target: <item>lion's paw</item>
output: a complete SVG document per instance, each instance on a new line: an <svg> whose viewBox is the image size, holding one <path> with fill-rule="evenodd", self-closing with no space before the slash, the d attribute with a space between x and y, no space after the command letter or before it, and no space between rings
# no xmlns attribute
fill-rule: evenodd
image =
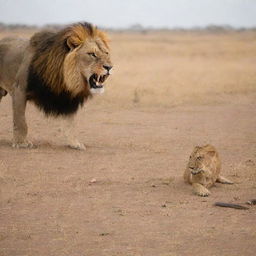
<svg viewBox="0 0 256 256"><path fill-rule="evenodd" d="M35 147L32 142L28 141L23 141L25 142L14 142L12 145L13 148L18 148L16 149L23 148L29 148L31 149Z"/></svg>
<svg viewBox="0 0 256 256"><path fill-rule="evenodd" d="M75 142L71 143L67 146L73 149L80 150L86 150L86 148L84 144L77 141L78 142Z"/></svg>

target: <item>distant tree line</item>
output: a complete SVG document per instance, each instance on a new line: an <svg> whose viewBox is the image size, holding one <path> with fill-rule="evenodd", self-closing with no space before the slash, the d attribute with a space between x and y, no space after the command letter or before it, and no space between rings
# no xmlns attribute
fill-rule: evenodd
<svg viewBox="0 0 256 256"><path fill-rule="evenodd" d="M210 25L203 27L194 27L188 28L176 27L172 28L164 27L160 28L150 27L145 27L140 24L134 24L126 28L109 28L107 27L103 29L114 31L125 31L136 32L145 33L151 31L206 31L214 33L219 33L235 31L256 31L256 27L254 28L235 28L229 25ZM66 25L54 24L49 24L42 26L31 25L19 24L7 24L0 22L0 31L6 30L10 30L27 29L25 30L34 29L40 29L38 28L45 29L60 29L64 27Z"/></svg>

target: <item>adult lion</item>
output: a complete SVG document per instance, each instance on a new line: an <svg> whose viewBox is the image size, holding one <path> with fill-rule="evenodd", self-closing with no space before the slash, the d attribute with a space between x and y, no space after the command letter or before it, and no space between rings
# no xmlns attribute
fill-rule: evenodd
<svg viewBox="0 0 256 256"><path fill-rule="evenodd" d="M88 23L78 23L65 28L57 32L44 31L34 34L30 40L26 40L14 38L5 38L0 41L0 99L8 93L11 95L13 106L13 146L18 148L21 147L29 147L33 144L26 140L27 134L27 126L25 118L26 101L31 101L41 110L47 115L68 117L68 121L70 129L67 129L68 145L73 148L80 149L85 149L84 145L74 138L74 134L72 130L73 124L72 120L79 107L97 90L103 90L103 83L109 75L112 66L109 54L109 47L105 34L94 26Z"/></svg>

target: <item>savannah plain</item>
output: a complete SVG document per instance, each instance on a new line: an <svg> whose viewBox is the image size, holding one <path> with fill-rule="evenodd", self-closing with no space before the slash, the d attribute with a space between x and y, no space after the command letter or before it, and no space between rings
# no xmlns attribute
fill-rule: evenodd
<svg viewBox="0 0 256 256"><path fill-rule="evenodd" d="M194 255L215 256L256 256L256 206L248 206L249 210L239 210L227 208L218 208L213 205L217 201L242 204L256 197L256 31L220 32L155 31L144 33L110 32L114 72L107 82L105 94L93 97L77 115L77 135L87 148L86 152L66 148L59 131L62 121L47 119L32 105L28 104L27 118L29 127L29 138L38 146L33 149L15 149L11 148L12 128L12 116L10 96L5 96L0 105L0 256L189 256ZM209 197L197 197L192 192L192 187L184 183L182 176L190 154L194 146L208 144L216 146L222 161L222 174L236 184L232 185L215 184ZM34 31L1 31L0 37L14 35L29 37Z"/></svg>

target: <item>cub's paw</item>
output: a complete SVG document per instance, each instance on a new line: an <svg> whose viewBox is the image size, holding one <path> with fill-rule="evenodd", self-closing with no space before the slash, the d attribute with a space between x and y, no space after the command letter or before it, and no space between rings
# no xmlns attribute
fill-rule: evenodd
<svg viewBox="0 0 256 256"><path fill-rule="evenodd" d="M14 142L12 145L13 148L18 148L16 149L23 148L31 148L29 149L35 148L35 147L32 142L28 141L23 141L25 142Z"/></svg>
<svg viewBox="0 0 256 256"><path fill-rule="evenodd" d="M203 187L194 191L196 195L203 197L207 197L211 194L209 190Z"/></svg>

